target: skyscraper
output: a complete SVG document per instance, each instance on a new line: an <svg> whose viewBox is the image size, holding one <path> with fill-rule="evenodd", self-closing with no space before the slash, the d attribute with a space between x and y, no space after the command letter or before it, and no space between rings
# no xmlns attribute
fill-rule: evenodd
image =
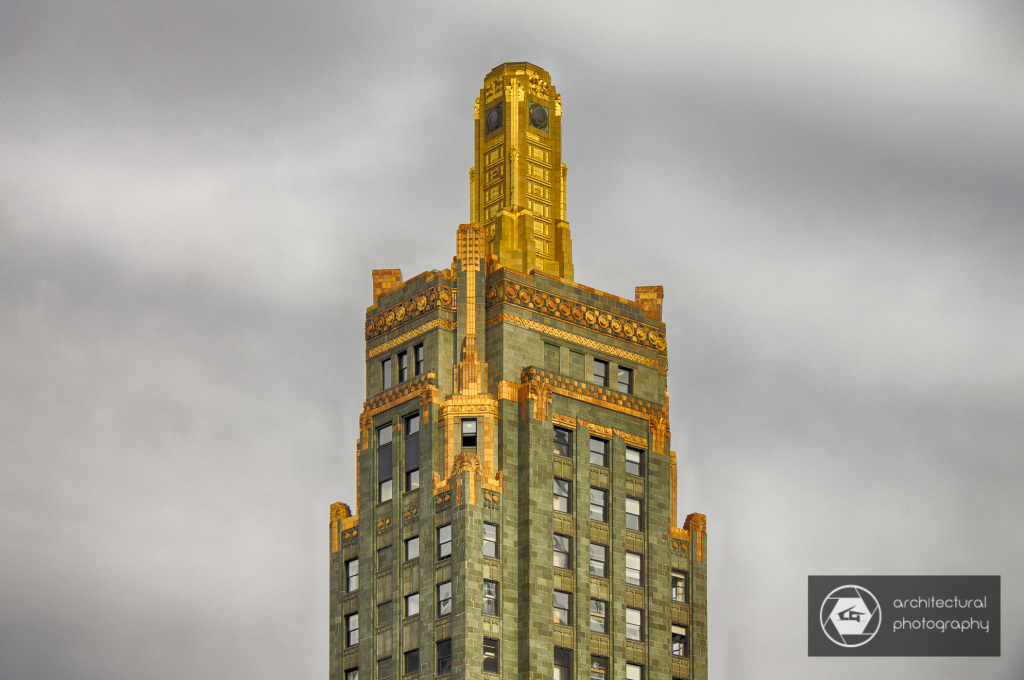
<svg viewBox="0 0 1024 680"><path fill-rule="evenodd" d="M471 223L458 227L452 268L425 272L405 281L399 269L373 270L373 302L366 314L366 397L356 449L358 484L355 516L344 502L331 507L330 679L449 678L663 679L707 677L706 538L705 516L694 513L676 528L676 462L670 439L666 341L661 286L637 287L632 301L575 283L566 202L566 167L561 160L562 106L547 72L529 63L506 63L489 72L475 104L475 165L471 171Z"/></svg>

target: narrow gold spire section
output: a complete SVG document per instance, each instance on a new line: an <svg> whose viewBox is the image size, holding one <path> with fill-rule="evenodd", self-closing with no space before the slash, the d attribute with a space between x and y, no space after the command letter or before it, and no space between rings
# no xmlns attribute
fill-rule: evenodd
<svg viewBox="0 0 1024 680"><path fill-rule="evenodd" d="M565 200L567 169L561 160L562 102L545 70L526 62L500 64L487 75L475 106L475 163L470 172L471 196L471 222L484 225L488 251L501 265L524 272L536 270L573 281L572 246Z"/></svg>

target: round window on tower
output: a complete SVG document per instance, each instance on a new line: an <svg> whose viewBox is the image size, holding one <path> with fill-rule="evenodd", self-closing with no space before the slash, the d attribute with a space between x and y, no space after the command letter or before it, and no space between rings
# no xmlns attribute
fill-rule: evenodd
<svg viewBox="0 0 1024 680"><path fill-rule="evenodd" d="M530 103L529 110L529 119L530 125L544 131L548 130L549 117L547 108L538 104Z"/></svg>
<svg viewBox="0 0 1024 680"><path fill-rule="evenodd" d="M485 118L486 122L486 132L489 133L493 132L501 127L503 122L503 117L502 106L499 102L499 104L487 110Z"/></svg>

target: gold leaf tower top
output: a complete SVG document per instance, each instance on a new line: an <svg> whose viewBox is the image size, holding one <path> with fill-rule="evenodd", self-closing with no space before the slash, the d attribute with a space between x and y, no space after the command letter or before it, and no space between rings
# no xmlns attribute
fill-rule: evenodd
<svg viewBox="0 0 1024 680"><path fill-rule="evenodd" d="M569 225L566 219L566 167L561 160L562 102L545 70L526 62L512 62L495 67L486 77L475 106L475 163L470 173L471 195L471 222L485 225L488 253L501 265L524 273L535 269L573 281L572 246Z"/></svg>

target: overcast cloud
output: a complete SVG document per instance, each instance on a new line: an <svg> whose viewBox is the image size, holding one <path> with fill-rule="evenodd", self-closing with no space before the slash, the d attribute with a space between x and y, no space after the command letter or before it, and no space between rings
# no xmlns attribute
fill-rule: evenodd
<svg viewBox="0 0 1024 680"><path fill-rule="evenodd" d="M680 458L680 513L705 512L709 517L710 663L713 680L859 678L1016 680L1024 676L1024 494L1024 8L1017 2L815 2L447 3L11 0L0 5L0 676L14 680L313 679L327 676L328 506L354 500L354 448L363 387L362 314L371 301L370 268L400 267L407 277L451 263L456 225L468 221L473 101L488 70L505 61L528 60L549 70L564 102L564 149L577 281L629 298L635 285L665 285L674 444ZM1003 657L989 659L809 659L806 654L806 576L826 574L1002 574Z"/></svg>

